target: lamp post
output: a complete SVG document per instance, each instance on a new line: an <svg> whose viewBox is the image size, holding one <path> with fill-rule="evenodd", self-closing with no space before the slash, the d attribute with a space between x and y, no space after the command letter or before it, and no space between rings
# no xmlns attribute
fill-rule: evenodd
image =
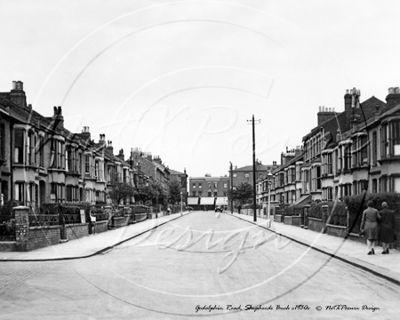
<svg viewBox="0 0 400 320"><path fill-rule="evenodd" d="M181 190L180 195L180 215L184 214L183 213L182 207L183 205L182 200L182 196L183 194Z"/></svg>
<svg viewBox="0 0 400 320"><path fill-rule="evenodd" d="M267 215L267 226L270 227L270 206L271 198L270 200L271 185L272 181L271 181L273 174L272 176L271 172L268 172L267 176L268 178L268 198Z"/></svg>

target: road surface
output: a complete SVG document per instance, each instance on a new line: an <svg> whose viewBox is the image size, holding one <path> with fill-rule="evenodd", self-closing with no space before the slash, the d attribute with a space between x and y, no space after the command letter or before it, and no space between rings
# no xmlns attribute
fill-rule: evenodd
<svg viewBox="0 0 400 320"><path fill-rule="evenodd" d="M400 288L396 285L304 246L290 241L271 232L225 213L219 214L201 211L188 214L100 255L91 258L68 261L40 262L0 262L0 295L1 319L186 319L190 317L205 319L365 319L372 316L376 319L396 319L399 313Z"/></svg>

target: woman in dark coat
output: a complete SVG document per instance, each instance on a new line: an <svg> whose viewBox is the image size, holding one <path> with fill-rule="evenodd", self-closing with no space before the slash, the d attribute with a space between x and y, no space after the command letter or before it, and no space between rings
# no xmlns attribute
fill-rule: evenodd
<svg viewBox="0 0 400 320"><path fill-rule="evenodd" d="M388 206L386 202L383 202L381 206L384 208L380 211L381 219L379 230L379 240L382 244L383 251L382 254L388 254L389 252L389 244L393 242L395 237L394 234L394 213L393 211L388 209Z"/></svg>
<svg viewBox="0 0 400 320"><path fill-rule="evenodd" d="M368 249L370 250L367 255L375 254L374 249L375 244L378 239L379 234L378 223L381 217L378 210L373 207L372 200L367 202L368 207L363 213L361 225L361 231L364 235L364 237L367 241Z"/></svg>

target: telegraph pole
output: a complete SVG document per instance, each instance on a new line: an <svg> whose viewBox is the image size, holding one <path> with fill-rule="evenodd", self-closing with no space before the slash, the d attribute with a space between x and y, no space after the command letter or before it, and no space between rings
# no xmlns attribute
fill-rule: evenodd
<svg viewBox="0 0 400 320"><path fill-rule="evenodd" d="M252 124L252 136L253 144L252 142L253 148L253 218L255 223L257 220L256 200L256 162L255 143L255 124L254 115L252 115L252 120L247 120L247 122L251 122ZM258 124L262 121L260 120L256 120Z"/></svg>
<svg viewBox="0 0 400 320"><path fill-rule="evenodd" d="M232 200L233 192L233 183L232 168L233 170L232 162L230 162L230 200L231 214L233 214L233 198Z"/></svg>

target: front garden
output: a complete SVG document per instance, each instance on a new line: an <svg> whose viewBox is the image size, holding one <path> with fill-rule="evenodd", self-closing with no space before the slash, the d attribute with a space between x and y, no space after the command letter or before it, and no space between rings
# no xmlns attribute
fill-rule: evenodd
<svg viewBox="0 0 400 320"><path fill-rule="evenodd" d="M275 221L298 226L315 231L342 237L350 237L357 240L359 239L360 228L363 211L367 208L367 202L372 200L374 208L381 210L381 205L384 201L388 203L389 208L395 212L395 232L397 235L397 239L400 239L400 193L376 193L372 194L371 193L347 197L343 201L329 202L313 202L309 205L295 206L282 206L276 209ZM395 247L400 248L400 240L394 242Z"/></svg>

